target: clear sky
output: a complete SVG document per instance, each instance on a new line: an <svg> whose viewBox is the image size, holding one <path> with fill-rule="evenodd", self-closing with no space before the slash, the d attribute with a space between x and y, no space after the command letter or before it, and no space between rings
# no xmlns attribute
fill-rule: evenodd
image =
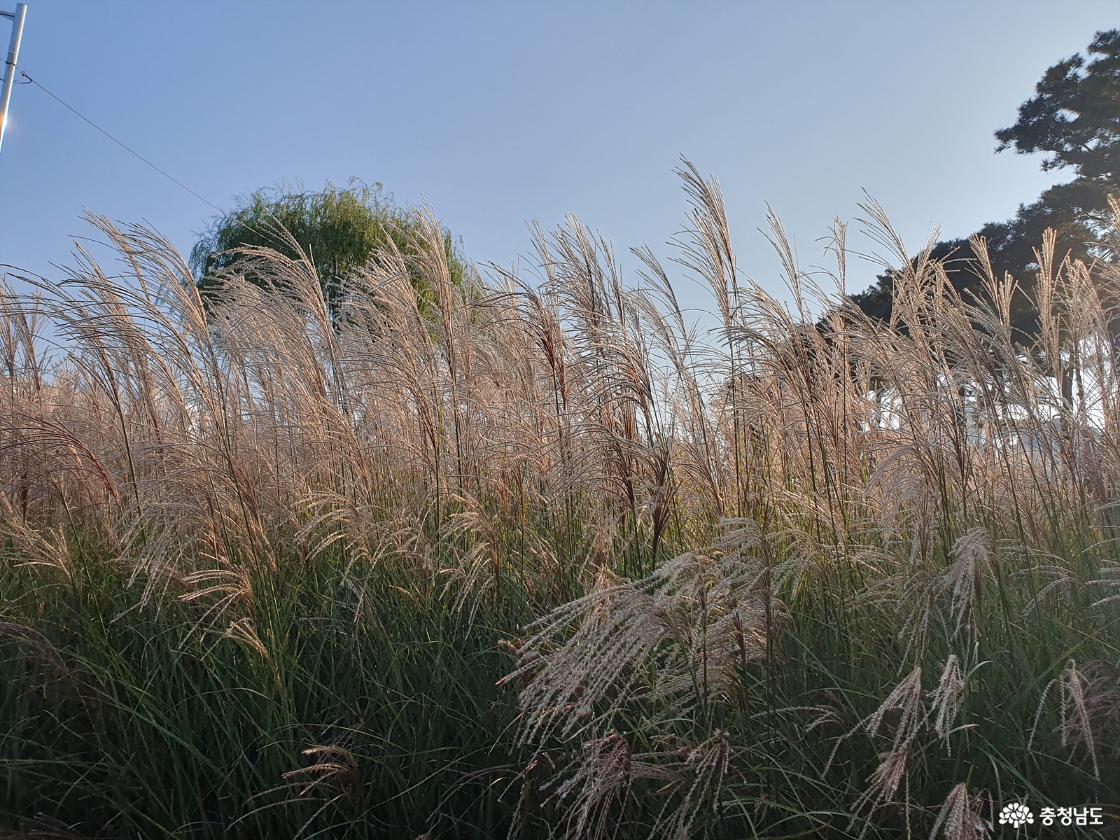
<svg viewBox="0 0 1120 840"><path fill-rule="evenodd" d="M776 289L773 259L760 233L768 202L781 214L806 266L821 261L820 237L836 215L852 220L864 189L881 201L909 242L917 247L935 225L947 236L968 235L985 221L1004 219L1065 174L1040 172L1037 158L994 153L993 130L1009 124L1046 66L1088 45L1095 31L1120 25L1117 2L601 2L270 2L31 0L21 67L54 92L223 209L257 187L282 183L313 187L354 177L381 182L398 200L429 203L474 259L507 264L529 251L528 220L552 227L571 211L610 238L619 252L646 242L658 248L681 227L685 205L672 171L682 153L719 178L726 195L743 270ZM69 263L70 237L90 233L79 217L84 207L124 221L148 221L187 251L214 211L134 159L30 84L15 87L10 127L0 158L0 262L54 275L51 263Z"/></svg>

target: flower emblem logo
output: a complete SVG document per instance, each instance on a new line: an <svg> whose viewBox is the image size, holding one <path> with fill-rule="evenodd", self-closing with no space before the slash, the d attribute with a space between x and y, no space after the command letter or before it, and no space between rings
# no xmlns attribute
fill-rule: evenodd
<svg viewBox="0 0 1120 840"><path fill-rule="evenodd" d="M1010 824L1012 828L1018 829L1024 825L1034 823L1034 816L1031 810L1025 804L1019 803L1009 803L1002 808L999 815L999 824Z"/></svg>

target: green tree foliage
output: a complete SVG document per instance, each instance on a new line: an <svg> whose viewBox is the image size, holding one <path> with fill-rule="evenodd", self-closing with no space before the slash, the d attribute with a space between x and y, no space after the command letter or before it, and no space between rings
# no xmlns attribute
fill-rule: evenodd
<svg viewBox="0 0 1120 840"><path fill-rule="evenodd" d="M998 277L1009 271L1020 285L1012 306L1012 327L1023 341L1037 333L1037 312L1033 303L1035 252L1047 227L1057 230L1061 254L1083 259L1115 260L1120 250L1108 235L1109 195L1120 196L1120 30L1098 32L1088 49L1088 59L1078 53L1050 67L1036 86L1035 95L1020 106L1016 124L995 132L999 151L1011 149L1021 154L1044 153L1043 170L1070 169L1076 174L1072 181L1049 188L1035 202L1021 206L1013 220L987 224L976 233L986 241L994 272ZM951 282L961 293L981 295L981 285L967 237L940 241L933 248L932 257L945 261ZM894 274L887 271L868 290L850 297L869 316L886 321L891 315Z"/></svg>
<svg viewBox="0 0 1120 840"><path fill-rule="evenodd" d="M328 184L319 192L285 192L277 190L257 190L234 211L217 219L191 252L191 266L204 293L213 285L215 273L233 266L240 257L237 249L249 246L270 247L293 258L300 256L292 241L313 260L332 311L337 311L346 282L353 272L391 246L407 258L417 256L424 246L420 222L414 213L383 197L380 185L371 186L355 180L344 190ZM444 235L444 246L454 283L461 283L465 269L449 234ZM417 270L413 282L422 301L432 295ZM249 274L249 281L261 282Z"/></svg>
<svg viewBox="0 0 1120 840"><path fill-rule="evenodd" d="M1120 163L1120 28L1098 33L1088 48L1090 61L1077 54L1049 68L1036 86L1036 95L1020 105L1018 122L996 132L1000 151L1012 149L1021 154L1047 153L1042 165L1043 170L1073 168L1077 174L1074 182L1053 188L1047 193L1058 193L1047 204L1069 207L1088 217L1107 221L1107 195L1116 190Z"/></svg>

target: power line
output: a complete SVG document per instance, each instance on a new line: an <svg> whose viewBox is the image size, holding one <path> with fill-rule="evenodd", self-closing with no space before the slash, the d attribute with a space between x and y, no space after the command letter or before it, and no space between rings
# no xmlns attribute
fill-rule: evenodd
<svg viewBox="0 0 1120 840"><path fill-rule="evenodd" d="M221 208L197 192L106 130L31 77L25 71L21 71L21 75L30 83L37 87L68 110L136 158L181 188L219 213L225 212Z"/></svg>

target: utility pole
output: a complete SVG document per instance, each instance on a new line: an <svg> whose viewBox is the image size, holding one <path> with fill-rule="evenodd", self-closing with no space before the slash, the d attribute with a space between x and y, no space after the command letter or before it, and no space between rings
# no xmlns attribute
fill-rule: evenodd
<svg viewBox="0 0 1120 840"><path fill-rule="evenodd" d="M2 146L3 139L6 128L10 101L17 68L18 58L24 26L28 8L26 3L17 3L15 12L0 12L0 16L5 17L12 20L12 31L5 66L5 71L2 86L0 90L0 146Z"/></svg>

